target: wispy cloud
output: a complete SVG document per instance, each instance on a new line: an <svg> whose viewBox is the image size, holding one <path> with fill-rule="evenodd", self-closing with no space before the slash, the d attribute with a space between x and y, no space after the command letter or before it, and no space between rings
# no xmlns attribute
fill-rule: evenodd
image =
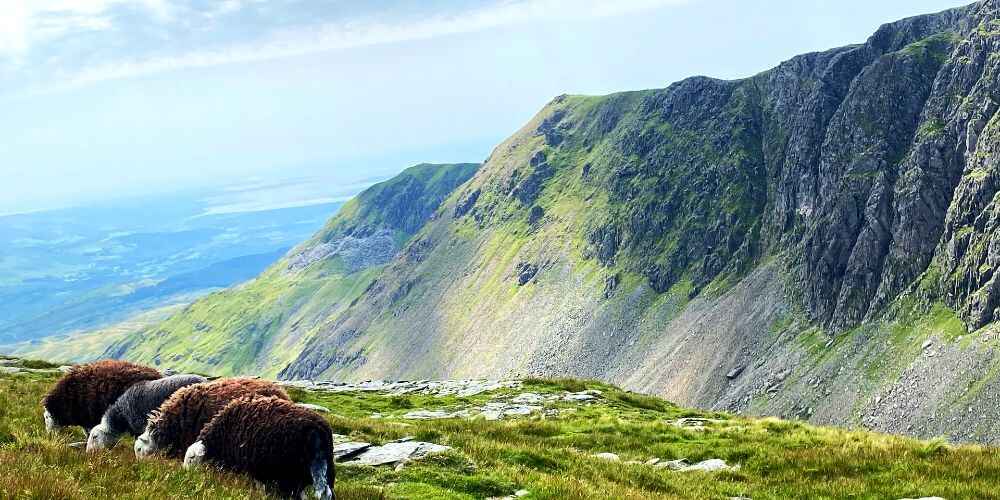
<svg viewBox="0 0 1000 500"><path fill-rule="evenodd" d="M117 5L132 5L142 7L148 10L150 14L161 19L169 17L170 10L167 0L0 0L0 57L19 57L33 46L74 32L110 29L112 24L106 13Z"/></svg>
<svg viewBox="0 0 1000 500"><path fill-rule="evenodd" d="M428 39L556 18L601 18L683 3L689 0L620 0L613 2L602 0L499 0L474 8L451 11L443 9L403 18L388 12L369 13L364 17L329 19L316 23L300 23L289 26L260 25L251 36L219 43L197 44L194 50L170 52L158 47L91 63L82 68L59 68L60 77L45 87L48 91L75 87L105 81L131 78L173 71L283 58L321 52ZM191 6L178 5L179 0L0 0L16 2L14 20L0 20L0 54L22 54L34 44L55 38L73 30L106 30L114 27L108 12L123 5L139 6L165 23L191 22ZM225 30L227 25L218 23L217 19L241 11L248 2L265 6L260 0L228 0L213 4L212 8L196 13L214 23L214 29ZM182 10L188 14L182 16L176 13Z"/></svg>

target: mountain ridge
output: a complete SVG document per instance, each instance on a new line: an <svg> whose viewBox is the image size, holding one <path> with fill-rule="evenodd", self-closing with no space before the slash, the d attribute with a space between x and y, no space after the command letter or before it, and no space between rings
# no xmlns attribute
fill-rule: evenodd
<svg viewBox="0 0 1000 500"><path fill-rule="evenodd" d="M475 177L458 189L349 311L314 338L280 376L292 378L428 378L457 376L566 375L607 380L701 407L794 416L824 423L881 425L886 430L980 440L1000 435L1000 428L978 422L974 431L940 423L940 413L962 423L961 413L996 395L993 346L972 353L954 342L992 323L995 295L987 224L998 131L998 2L992 0L886 24L865 43L799 56L755 76L731 82L695 76L660 90L635 91L601 97L559 96L492 153ZM969 366L954 373L926 363L929 354L950 368ZM855 386L858 393L831 397L833 387ZM984 230L962 230L958 219L976 220ZM919 347L927 342L949 352L929 353ZM940 389L931 386L936 375L946 380ZM977 209L964 198L982 199Z"/></svg>
<svg viewBox="0 0 1000 500"><path fill-rule="evenodd" d="M557 375L599 379L702 408L799 418L821 424L860 425L884 431L978 441L1000 439L1000 415L992 403L1000 394L999 330L993 327L1000 311L999 245L994 243L1000 122L1000 0L983 0L972 5L884 24L866 42L798 56L751 77L728 81L696 76L659 89L595 96L558 96L495 150L474 175L438 193L433 207L400 197L373 203L372 217L412 210L425 218L401 241L395 228L357 224L344 231L335 220L263 279L329 265L331 255L371 254L377 248L379 265L339 258L337 266L356 261L366 275L329 302L306 285L270 281L295 297L312 296L307 332L246 325L241 318L255 315L254 299L228 301L222 311L203 300L201 315L185 313L160 327L177 345L168 359L142 345L165 345L139 338L105 354L167 364L226 349L219 336L199 345L198 323L232 322L222 330L253 339L255 328L267 331L270 355L245 354L196 361L229 372L258 372L293 379L454 378ZM252 322L256 325L296 325L301 317ZM282 306L275 302L268 311L279 317Z"/></svg>

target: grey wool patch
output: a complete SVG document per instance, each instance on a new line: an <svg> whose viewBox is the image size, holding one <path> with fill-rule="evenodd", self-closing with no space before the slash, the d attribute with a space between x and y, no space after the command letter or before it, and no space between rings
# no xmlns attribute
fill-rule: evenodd
<svg viewBox="0 0 1000 500"><path fill-rule="evenodd" d="M137 383L126 391L106 412L102 423L106 423L108 427L107 431L113 435L119 435L127 433L137 437L144 432L150 413L158 408L175 392L184 387L207 381L205 377L188 374L181 374L167 377L161 379Z"/></svg>

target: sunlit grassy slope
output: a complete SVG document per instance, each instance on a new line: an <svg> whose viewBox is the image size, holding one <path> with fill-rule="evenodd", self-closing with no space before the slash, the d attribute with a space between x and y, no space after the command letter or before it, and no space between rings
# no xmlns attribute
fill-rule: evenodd
<svg viewBox="0 0 1000 500"><path fill-rule="evenodd" d="M370 393L334 394L292 390L294 399L325 405L334 411L328 417L335 431L355 440L380 443L408 436L453 447L451 451L406 464L402 469L338 466L336 488L338 499L377 498L468 499L510 495L522 489L530 492L526 498L547 499L750 498L868 498L889 499L938 495L950 499L993 497L1000 466L997 449L974 446L956 446L863 432L824 428L774 419L752 419L680 408L660 399L627 392L601 383L570 380L526 380L520 389L506 389L466 398L420 395L388 396ZM82 438L82 434L46 436L39 413L39 401L56 376L34 373L0 376L0 498L234 498L266 498L268 493L249 480L210 470L184 471L179 463L165 460L135 462L129 440L114 450L90 456L66 445ZM470 407L522 392L559 393L595 388L604 394L596 403L554 402L559 415L498 421L455 419L424 421L403 420L401 415L414 409L454 409ZM740 466L739 470L713 473L674 472L637 463L651 458L697 460L719 458ZM677 427L676 420L683 417L712 418L703 431ZM611 462L592 456L600 452L616 452L623 461Z"/></svg>
<svg viewBox="0 0 1000 500"><path fill-rule="evenodd" d="M230 375L239 373L272 376L298 356L308 341L330 323L375 280L385 262L373 259L361 266L345 263L340 255L328 256L303 266L290 266L291 260L320 245L365 240L383 232L390 235L390 255L402 247L436 210L445 197L477 171L478 164L421 164L408 168L392 179L373 185L345 204L324 228L253 280L203 297L164 321L117 337L111 342L99 345L76 342L75 346L86 355L116 357L181 369ZM19 351L32 356L51 352Z"/></svg>

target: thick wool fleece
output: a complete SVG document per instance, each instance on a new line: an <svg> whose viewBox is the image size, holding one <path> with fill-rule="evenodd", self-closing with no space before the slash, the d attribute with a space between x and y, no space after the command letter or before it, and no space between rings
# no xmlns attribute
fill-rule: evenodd
<svg viewBox="0 0 1000 500"><path fill-rule="evenodd" d="M226 469L247 474L260 481L275 486L284 495L296 495L313 483L312 468L318 460L326 464L326 485L333 488L335 478L331 427L325 419L315 412L298 406L291 402L272 397L246 397L231 402L205 427L198 438L205 450L204 460Z"/></svg>
<svg viewBox="0 0 1000 500"><path fill-rule="evenodd" d="M245 378L231 378L188 386L177 391L157 410L150 417L146 431L154 449L171 458L182 458L187 448L194 443L205 425L232 400L247 396L271 396L290 401L289 397L283 389L272 382Z"/></svg>
<svg viewBox="0 0 1000 500"><path fill-rule="evenodd" d="M109 433L115 436L127 433L137 436L143 433L146 427L150 414L157 409L171 396L181 388L208 381L205 377L197 375L182 374L162 378L157 380L139 382L127 390L108 410L105 414L104 420L107 424Z"/></svg>
<svg viewBox="0 0 1000 500"><path fill-rule="evenodd" d="M50 413L55 424L62 426L78 425L88 430L98 424L106 410L128 389L137 382L160 379L162 374L152 368L118 360L106 360L74 367L65 376L60 379L42 401L43 407Z"/></svg>

